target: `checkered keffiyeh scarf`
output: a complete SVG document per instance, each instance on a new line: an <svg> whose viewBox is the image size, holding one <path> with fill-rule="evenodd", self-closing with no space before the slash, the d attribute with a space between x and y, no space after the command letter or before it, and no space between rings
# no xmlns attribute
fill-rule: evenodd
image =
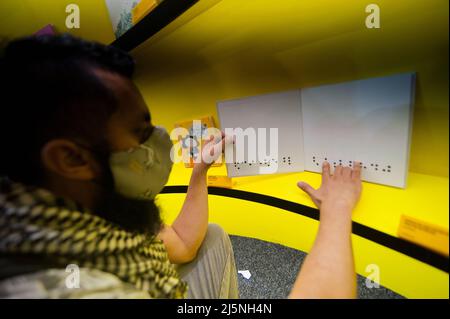
<svg viewBox="0 0 450 319"><path fill-rule="evenodd" d="M128 232L113 224L77 206L74 202L56 197L48 191L40 188L25 186L19 183L2 181L0 191L0 254L33 257L44 257L55 265L65 268L69 264L76 264L80 267L84 267L96 269L114 274L122 280L132 284L139 289L147 291L152 298L186 298L187 285L179 277L174 267L169 261L166 249L162 242L153 237Z"/></svg>

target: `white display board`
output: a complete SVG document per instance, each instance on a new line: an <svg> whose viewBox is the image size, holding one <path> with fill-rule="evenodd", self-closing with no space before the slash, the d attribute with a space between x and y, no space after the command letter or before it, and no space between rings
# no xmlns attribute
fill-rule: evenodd
<svg viewBox="0 0 450 319"><path fill-rule="evenodd" d="M300 102L300 90L271 94L241 99L219 102L218 105L218 111L222 129L229 128L255 129L258 140L262 137L262 133L257 129L266 129L265 133L266 137L266 154L270 154L270 128L277 128L278 132L277 157L273 156L268 158L260 158L253 159L246 153L244 159L227 165L228 175L233 177L237 176L256 175L261 174L260 168L264 166L275 169L277 173L296 172L304 170L304 157L302 131L302 120ZM256 143L255 151L258 152L258 146ZM254 145L255 142L249 143Z"/></svg>
<svg viewBox="0 0 450 319"><path fill-rule="evenodd" d="M276 160L279 166L277 173L305 171L320 172L323 161L327 160L333 168L339 164L352 166L354 160L362 162L362 178L366 181L402 188L406 187L408 168L414 98L415 73L396 75L307 88L299 90L221 102L217 103L221 128L253 127L278 128L279 155ZM259 174L258 163L250 165L248 162L240 163L227 164L228 175L232 177Z"/></svg>
<svg viewBox="0 0 450 319"><path fill-rule="evenodd" d="M408 169L414 85L415 76L411 74L402 74L393 76L376 78L310 88L302 89L301 98L304 131L305 169L309 171L320 172L322 162L326 159L333 167L340 164L352 165L354 160L360 161L362 165L362 180L405 188Z"/></svg>

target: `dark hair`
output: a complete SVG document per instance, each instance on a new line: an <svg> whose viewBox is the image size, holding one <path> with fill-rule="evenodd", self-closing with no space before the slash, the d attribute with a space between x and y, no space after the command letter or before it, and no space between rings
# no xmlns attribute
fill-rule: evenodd
<svg viewBox="0 0 450 319"><path fill-rule="evenodd" d="M130 55L115 47L87 41L66 34L54 36L36 36L23 38L10 42L4 49L0 61L0 174L25 183L39 183L42 178L42 170L40 158L40 152L43 145L50 140L56 138L66 138L80 140L92 147L105 146L105 129L108 119L117 107L117 102L113 94L93 72L97 68L116 73L131 79L134 69L134 62Z"/></svg>

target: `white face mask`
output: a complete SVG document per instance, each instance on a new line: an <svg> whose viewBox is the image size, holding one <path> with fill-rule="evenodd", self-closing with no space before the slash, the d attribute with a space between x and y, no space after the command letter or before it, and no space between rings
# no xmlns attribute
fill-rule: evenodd
<svg viewBox="0 0 450 319"><path fill-rule="evenodd" d="M140 199L153 199L161 191L168 180L171 170L173 164L170 157L170 152L173 145L167 132L163 127L155 127L150 137L142 144L135 148L125 151L111 154L110 161L110 167L114 178L116 191L121 194L129 198Z"/></svg>

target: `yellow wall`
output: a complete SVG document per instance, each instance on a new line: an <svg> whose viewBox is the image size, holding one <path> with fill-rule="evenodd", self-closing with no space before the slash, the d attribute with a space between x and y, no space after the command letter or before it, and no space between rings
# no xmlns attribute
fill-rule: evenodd
<svg viewBox="0 0 450 319"><path fill-rule="evenodd" d="M251 0L222 0L213 7L175 30L154 41L148 41L133 51L138 63L137 81L151 110L155 122L171 128L176 121L209 114L217 116L214 103L220 100L303 87L409 71L418 71L416 104L415 108L410 170L421 173L448 176L449 159L448 152L448 112L448 0L348 0L344 1L326 0L285 0L281 1ZM365 5L376 2L381 7L381 29L366 29L365 24Z"/></svg>
<svg viewBox="0 0 450 319"><path fill-rule="evenodd" d="M30 35L48 24L53 24L56 28L58 32L68 32L87 39L94 40L109 44L115 39L105 2L104 0L0 0L0 38L7 38L9 39L21 36ZM80 29L66 29L65 22L67 15L65 9L68 4L77 4L80 9Z"/></svg>

